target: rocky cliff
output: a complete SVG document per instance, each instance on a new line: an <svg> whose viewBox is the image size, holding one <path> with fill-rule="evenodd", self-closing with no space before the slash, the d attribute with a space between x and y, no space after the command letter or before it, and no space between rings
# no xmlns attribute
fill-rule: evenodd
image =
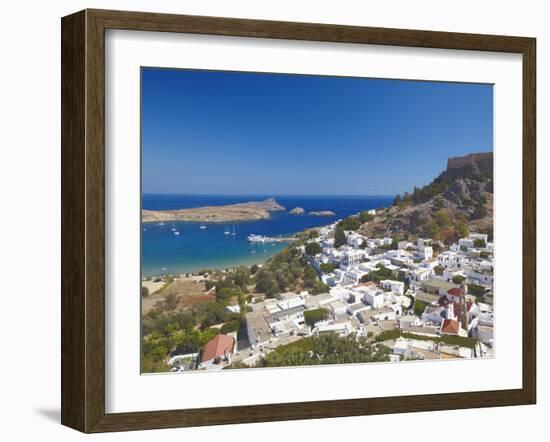
<svg viewBox="0 0 550 442"><path fill-rule="evenodd" d="M471 154L465 157L449 158L447 169L429 184L420 188L415 187L412 192L397 196L392 206L377 213L373 220L362 225L359 231L370 237L383 235L401 238L411 238L424 236L451 242L471 231L493 234L493 156L490 152Z"/></svg>

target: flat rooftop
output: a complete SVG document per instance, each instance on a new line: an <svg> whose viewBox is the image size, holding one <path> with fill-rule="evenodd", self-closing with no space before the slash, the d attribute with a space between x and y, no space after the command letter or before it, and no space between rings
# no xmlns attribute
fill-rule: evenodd
<svg viewBox="0 0 550 442"><path fill-rule="evenodd" d="M457 285L441 280L437 279L429 279L421 282L421 286L428 287L436 289L442 289L449 290L453 288L457 287Z"/></svg>

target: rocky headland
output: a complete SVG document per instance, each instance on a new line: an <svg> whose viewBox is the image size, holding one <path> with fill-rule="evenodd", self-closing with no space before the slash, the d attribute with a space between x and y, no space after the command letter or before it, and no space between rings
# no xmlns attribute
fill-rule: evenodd
<svg viewBox="0 0 550 442"><path fill-rule="evenodd" d="M281 205L273 198L269 198L263 201L253 201L235 204L219 206L208 206L193 208L170 210L142 210L142 222L146 223L151 222L180 221L212 223L225 222L251 221L271 218L270 212L285 211L285 207Z"/></svg>

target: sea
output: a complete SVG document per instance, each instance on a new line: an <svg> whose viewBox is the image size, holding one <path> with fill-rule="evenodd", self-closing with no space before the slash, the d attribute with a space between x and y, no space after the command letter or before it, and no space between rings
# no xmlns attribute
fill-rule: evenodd
<svg viewBox="0 0 550 442"><path fill-rule="evenodd" d="M389 206L393 200L394 196L317 196L249 195L230 196L218 195L190 195L144 194L142 198L142 208L151 210L178 209L240 203L250 201L261 201L271 197L286 208L286 212L272 212L270 219L229 223L206 223L206 229L200 229L201 223L191 222L165 222L163 226L156 223L142 223L142 277L194 272L204 269L223 269L244 265L261 264L287 246L289 243L249 243L247 237L251 234L270 236L289 236L308 228L323 226L361 211ZM307 215L309 211L331 210L335 216L321 216ZM302 215L289 214L288 211L296 207L302 207L306 213ZM225 235L224 231L235 232L235 235ZM175 236L172 229L176 229L180 234Z"/></svg>

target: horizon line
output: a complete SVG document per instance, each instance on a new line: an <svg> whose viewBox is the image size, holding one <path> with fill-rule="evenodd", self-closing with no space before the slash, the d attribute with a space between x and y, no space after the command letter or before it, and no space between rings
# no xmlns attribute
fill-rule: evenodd
<svg viewBox="0 0 550 442"><path fill-rule="evenodd" d="M266 193L236 193L232 194L218 193L185 193L163 192L141 192L142 196L147 195L185 196L218 196L235 197L239 196L271 197L275 198L276 197L394 197L400 193L384 194L288 194Z"/></svg>

